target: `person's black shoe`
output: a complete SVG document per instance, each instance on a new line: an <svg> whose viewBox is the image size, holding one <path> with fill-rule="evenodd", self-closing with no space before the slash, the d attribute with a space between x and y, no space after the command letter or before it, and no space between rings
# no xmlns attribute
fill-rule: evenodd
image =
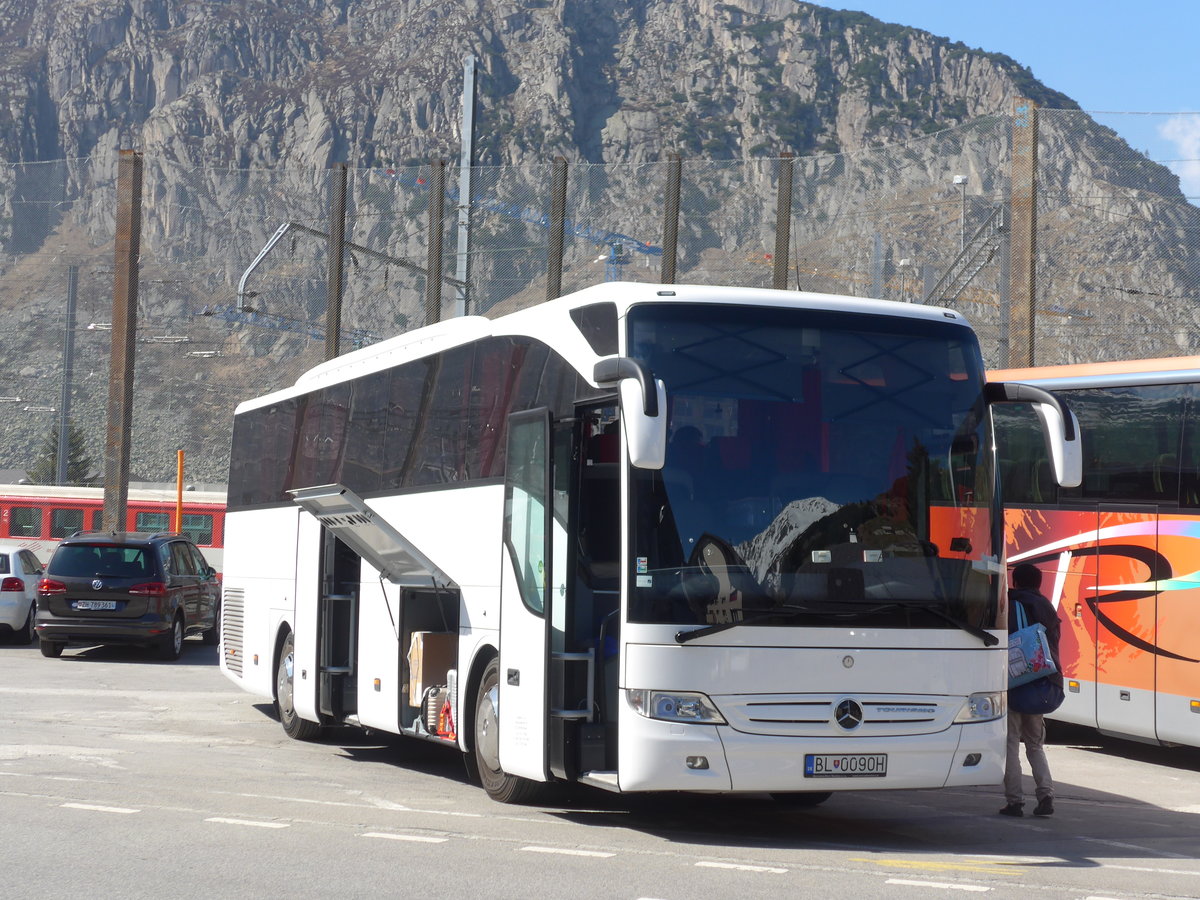
<svg viewBox="0 0 1200 900"><path fill-rule="evenodd" d="M1040 799L1033 812L1033 816L1046 817L1053 815L1054 810L1052 798L1048 797Z"/></svg>
<svg viewBox="0 0 1200 900"><path fill-rule="evenodd" d="M999 810L999 814L1002 815L1014 817L1023 817L1023 803L1009 803Z"/></svg>

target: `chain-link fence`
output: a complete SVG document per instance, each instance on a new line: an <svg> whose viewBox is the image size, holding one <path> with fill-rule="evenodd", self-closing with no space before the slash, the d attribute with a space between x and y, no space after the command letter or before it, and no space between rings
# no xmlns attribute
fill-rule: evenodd
<svg viewBox="0 0 1200 900"><path fill-rule="evenodd" d="M1200 282L1200 210L1186 201L1171 170L1146 158L1084 112L1042 109L1038 118L1036 186L1024 216L1012 200L1014 118L1001 115L886 147L795 159L681 160L676 281L770 287L775 277L777 207L782 166L792 168L791 220L786 269L789 288L954 306L977 326L989 365L1020 361L1008 338L1013 309L1033 301L1033 358L1039 364L1195 353ZM187 480L220 484L225 479L232 412L239 401L283 387L324 357L328 292L329 170L197 170L146 157L143 176L131 480L172 481L177 449L185 450ZM6 336L0 402L0 469L28 471L67 416L99 473L103 471L113 289L116 156L0 167L0 316ZM340 348L344 352L426 323L430 188L442 182L433 166L348 171ZM474 169L467 248L460 254L458 169L446 167L440 315L451 316L462 302L470 313L493 316L545 300L549 268L553 164ZM564 293L606 280L661 280L670 162L567 166L562 281ZM1031 229L1035 258L1031 292L1010 270L1010 248L1016 228Z"/></svg>

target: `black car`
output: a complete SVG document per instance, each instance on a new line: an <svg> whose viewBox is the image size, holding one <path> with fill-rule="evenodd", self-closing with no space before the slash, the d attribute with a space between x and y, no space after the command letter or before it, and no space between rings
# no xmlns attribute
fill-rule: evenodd
<svg viewBox="0 0 1200 900"><path fill-rule="evenodd" d="M172 533L80 533L61 540L38 584L36 631L44 657L59 657L68 643L87 644L134 643L155 647L162 659L178 659L186 634L200 633L205 644L217 644L221 588L214 569L208 565L198 548L183 535Z"/></svg>

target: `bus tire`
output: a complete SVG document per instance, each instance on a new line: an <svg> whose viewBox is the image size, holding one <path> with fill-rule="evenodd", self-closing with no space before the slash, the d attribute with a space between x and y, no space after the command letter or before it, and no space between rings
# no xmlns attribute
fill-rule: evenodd
<svg viewBox="0 0 1200 900"><path fill-rule="evenodd" d="M771 798L783 806L794 808L814 808L832 797L832 792L778 792L770 794Z"/></svg>
<svg viewBox="0 0 1200 900"><path fill-rule="evenodd" d="M479 685L476 702L472 751L481 784L490 798L499 802L509 804L529 803L537 794L541 785L526 779L504 773L499 763L498 714L499 663L498 658L493 658L486 667Z"/></svg>
<svg viewBox="0 0 1200 900"><path fill-rule="evenodd" d="M320 725L301 718L296 713L294 707L294 643L293 634L289 631L281 644L276 673L275 705L278 716L286 734L295 740L310 741L319 738L323 730Z"/></svg>

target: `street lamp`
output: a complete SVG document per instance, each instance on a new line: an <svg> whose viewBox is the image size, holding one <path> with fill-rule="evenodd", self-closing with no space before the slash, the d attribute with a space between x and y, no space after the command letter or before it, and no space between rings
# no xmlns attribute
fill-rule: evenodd
<svg viewBox="0 0 1200 900"><path fill-rule="evenodd" d="M960 228L960 251L965 249L966 186L968 179L966 175L955 175L953 178L953 183L960 187L961 195Z"/></svg>

